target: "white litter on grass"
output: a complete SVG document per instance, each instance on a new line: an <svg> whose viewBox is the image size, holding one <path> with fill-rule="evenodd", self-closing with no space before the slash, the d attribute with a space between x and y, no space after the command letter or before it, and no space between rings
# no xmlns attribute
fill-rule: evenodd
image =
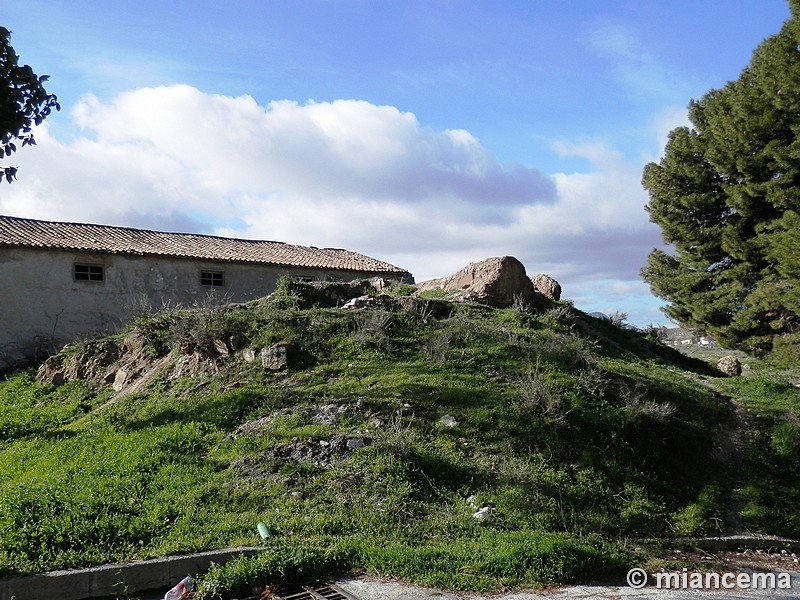
<svg viewBox="0 0 800 600"><path fill-rule="evenodd" d="M494 509L487 506L488 507L483 507L478 510L473 514L474 518L480 521L485 521L491 518L491 514Z"/></svg>

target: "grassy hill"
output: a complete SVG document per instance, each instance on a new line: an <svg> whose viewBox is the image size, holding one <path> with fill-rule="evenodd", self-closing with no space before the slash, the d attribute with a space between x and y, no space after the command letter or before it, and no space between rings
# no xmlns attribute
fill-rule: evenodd
<svg viewBox="0 0 800 600"><path fill-rule="evenodd" d="M540 315L519 307L504 309L403 296L412 290L401 287L357 310L340 309L342 286L323 288L286 281L272 297L238 307L220 304L143 316L119 335L72 346L48 362L43 384L32 369L11 374L0 383L0 576L240 545L266 545L265 554L213 570L204 583L209 598L260 582L312 577L343 571L385 574L446 587L486 590L509 586L612 579L647 560L670 539L741 530L800 537L800 518L793 504L800 486L798 462L800 393L783 372L753 363L747 378L723 379L706 363L682 355L644 334L594 319L561 302ZM287 349L288 367L278 372L263 368L259 351L278 343ZM256 523L266 523L272 536L262 541Z"/></svg>

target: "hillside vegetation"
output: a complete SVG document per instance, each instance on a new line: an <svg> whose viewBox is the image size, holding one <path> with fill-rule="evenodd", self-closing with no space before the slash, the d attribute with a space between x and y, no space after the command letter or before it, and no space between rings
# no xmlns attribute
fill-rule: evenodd
<svg viewBox="0 0 800 600"><path fill-rule="evenodd" d="M755 367L747 378L723 380L705 363L682 356L650 336L586 316L563 302L538 315L521 306L504 309L403 296L404 287L375 300L370 308L342 311L320 287L286 281L272 297L241 306L215 305L143 316L119 335L70 347L47 363L51 373L77 358L82 366L72 381L43 384L32 370L13 373L0 383L0 576L240 545L266 545L264 554L213 570L204 583L207 598L246 589L257 579L275 582L345 571L391 575L433 585L467 589L613 579L646 559L640 540L716 534L736 528L792 536L800 535L800 519L793 505L800 482L797 470L800 393L782 377ZM145 341L139 358L152 365L147 379L115 388L106 372L131 335ZM272 372L244 354L279 343L288 349L288 368ZM266 523L272 536L262 541L256 523Z"/></svg>

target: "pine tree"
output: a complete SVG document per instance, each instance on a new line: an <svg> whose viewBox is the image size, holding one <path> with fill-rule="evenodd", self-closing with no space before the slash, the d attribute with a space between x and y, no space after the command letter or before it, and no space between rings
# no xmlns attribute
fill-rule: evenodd
<svg viewBox="0 0 800 600"><path fill-rule="evenodd" d="M642 181L651 198L647 207L652 221L659 225L671 251L652 250L642 274L655 294L671 302L664 311L675 320L715 336L723 345L758 352L769 351L776 337L800 332L800 0L790 0L791 14L779 33L761 42L739 78L689 104L690 127L672 130L661 162L646 165Z"/></svg>

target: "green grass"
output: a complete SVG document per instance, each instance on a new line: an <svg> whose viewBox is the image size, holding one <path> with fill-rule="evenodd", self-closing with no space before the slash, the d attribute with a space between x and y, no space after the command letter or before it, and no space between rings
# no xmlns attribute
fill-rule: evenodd
<svg viewBox="0 0 800 600"><path fill-rule="evenodd" d="M202 589L206 598L220 598L250 593L254 586L266 587L271 581L293 582L314 581L334 573L357 572L374 575L387 573L433 587L490 591L503 587L537 584L541 585L622 577L627 569L628 554L598 538L575 539L564 535L523 532L497 534L490 531L479 531L471 538L452 541L437 541L420 544L404 541L380 543L363 535L341 536L320 539L313 542L289 543L276 541L257 557L236 559L223 566L214 566L203 580Z"/></svg>
<svg viewBox="0 0 800 600"><path fill-rule="evenodd" d="M670 354L638 334L586 318L590 331L576 327L577 312L566 306L543 315L430 300L408 304L408 310L341 311L324 305L339 300L329 292L303 297L303 287L286 282L278 296L235 310L220 306L139 318L135 327L149 338L153 357L192 351L213 355L214 343L236 334L257 348L279 341L291 343L289 370L273 374L236 356L213 358L214 370L176 378L170 365L142 391L107 402L114 392L86 380L54 388L38 384L29 370L13 374L0 383L0 577L260 542L255 525L263 520L273 533L262 555L213 569L204 582L207 598L245 591L253 584L347 572L389 575L432 585L472 590L616 578L635 559L625 539L702 534L719 530L726 507L736 499L748 524L763 532L799 534L800 523L776 504L796 492L777 476L797 459L796 390L773 380L718 380L728 393L758 412L751 453L735 486L724 480L724 468L712 458L715 432L731 418L731 407L717 393L686 378L681 368L706 373L707 367ZM489 521L476 520L469 502L494 509ZM459 422L452 428L439 422L446 413ZM754 466L763 458L771 466L761 472Z"/></svg>
<svg viewBox="0 0 800 600"><path fill-rule="evenodd" d="M797 467L800 456L800 388L776 376L775 370L761 369L751 376L721 381L721 388L734 398L747 412L747 418L750 424L748 445L736 491L737 498L742 506L740 515L744 525L756 531L768 531L777 535L796 536L800 533L800 518L794 505L800 491L800 471Z"/></svg>

